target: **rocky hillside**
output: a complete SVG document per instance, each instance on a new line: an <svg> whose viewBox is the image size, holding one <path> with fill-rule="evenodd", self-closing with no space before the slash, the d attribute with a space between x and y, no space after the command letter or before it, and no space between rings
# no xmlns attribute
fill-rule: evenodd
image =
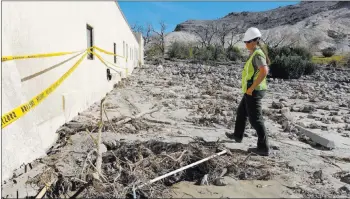
<svg viewBox="0 0 350 199"><path fill-rule="evenodd" d="M189 20L177 25L174 32L168 34L167 37L168 44L174 40L190 42L197 41L193 31L197 31L204 27L208 27L212 22L219 27L226 23L228 27L235 28L232 32L235 40L239 40L239 36L244 33L247 28L253 26L258 28L262 31L264 39L277 41L284 38L284 44L293 43L304 46L309 47L313 44L313 50L317 52L321 49L332 46L337 47L340 53L349 52L350 50L348 36L350 33L350 2L302 2L295 5L291 5L263 12L249 12L231 13L217 20ZM231 35L227 35L227 40L231 39ZM243 43L239 42L238 45L243 47Z"/></svg>

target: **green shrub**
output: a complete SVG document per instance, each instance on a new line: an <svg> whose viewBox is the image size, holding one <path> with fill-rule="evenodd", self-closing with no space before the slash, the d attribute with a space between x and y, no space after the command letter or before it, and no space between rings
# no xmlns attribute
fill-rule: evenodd
<svg viewBox="0 0 350 199"><path fill-rule="evenodd" d="M225 49L220 46L210 46L209 48L212 52L213 55L212 60L219 61L226 61L227 59L225 51Z"/></svg>
<svg viewBox="0 0 350 199"><path fill-rule="evenodd" d="M317 66L313 63L311 61L307 61L305 66L305 70L304 74L306 75L310 75L314 73L316 70Z"/></svg>
<svg viewBox="0 0 350 199"><path fill-rule="evenodd" d="M239 48L238 47L230 46L226 49L226 55L229 60L233 61L242 60L243 57L241 52Z"/></svg>
<svg viewBox="0 0 350 199"><path fill-rule="evenodd" d="M312 54L306 48L300 47L290 47L284 46L282 47L275 48L267 47L269 56L272 60L272 62L275 57L284 55L287 56L300 56L304 59L309 60L312 58Z"/></svg>
<svg viewBox="0 0 350 199"><path fill-rule="evenodd" d="M275 56L274 60L270 66L270 70L272 77L276 78L289 79L297 79L301 77L305 72L305 68L310 67L309 65L310 61L303 59L303 57L299 56L289 56L283 55L281 56Z"/></svg>
<svg viewBox="0 0 350 199"><path fill-rule="evenodd" d="M310 75L314 73L316 69L316 65L311 62L312 56L311 52L305 48L301 47L292 47L282 46L284 47L273 48L267 47L269 57L271 61L270 70L271 76L275 78L290 79L297 79L304 75Z"/></svg>
<svg viewBox="0 0 350 199"><path fill-rule="evenodd" d="M323 56L326 57L331 57L335 54L336 50L334 47L330 47L326 48L322 50L321 51Z"/></svg>
<svg viewBox="0 0 350 199"><path fill-rule="evenodd" d="M153 45L149 47L145 52L145 57L146 55L148 59L156 57L158 57L162 56L162 51L155 45Z"/></svg>
<svg viewBox="0 0 350 199"><path fill-rule="evenodd" d="M198 48L194 48L193 55L194 53L194 57L196 60L205 61L213 60L213 53L210 48L204 48L206 47L200 48L202 47L196 47Z"/></svg>
<svg viewBox="0 0 350 199"><path fill-rule="evenodd" d="M192 45L181 42L174 42L167 48L169 48L167 53L170 58L187 59L193 58L193 50Z"/></svg>

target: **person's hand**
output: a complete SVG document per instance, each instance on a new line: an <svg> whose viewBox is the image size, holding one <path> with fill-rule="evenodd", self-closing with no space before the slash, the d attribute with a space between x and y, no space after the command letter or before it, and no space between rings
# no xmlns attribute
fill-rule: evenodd
<svg viewBox="0 0 350 199"><path fill-rule="evenodd" d="M253 89L249 88L248 88L246 92L247 95L252 96Z"/></svg>

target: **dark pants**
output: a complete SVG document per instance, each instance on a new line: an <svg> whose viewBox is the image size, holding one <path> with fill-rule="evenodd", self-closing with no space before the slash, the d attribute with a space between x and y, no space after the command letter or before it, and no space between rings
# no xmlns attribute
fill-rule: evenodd
<svg viewBox="0 0 350 199"><path fill-rule="evenodd" d="M252 96L245 94L244 95L238 107L234 133L235 137L240 138L238 139L243 139L244 131L245 131L246 123L248 118L251 125L256 131L258 136L258 140L257 147L260 150L268 151L269 147L267 133L264 123L262 112L262 104L261 100L265 95L265 91L258 91L254 90Z"/></svg>

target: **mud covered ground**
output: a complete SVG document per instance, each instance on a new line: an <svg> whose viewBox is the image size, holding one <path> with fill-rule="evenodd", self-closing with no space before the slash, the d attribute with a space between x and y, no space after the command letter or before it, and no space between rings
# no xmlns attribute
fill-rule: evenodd
<svg viewBox="0 0 350 199"><path fill-rule="evenodd" d="M186 198L191 197L314 197L318 198L331 197L350 197L350 71L320 68L315 75L295 80L268 79L269 91L263 101L264 105L263 111L273 154L269 157L262 157L247 153L246 149L256 146L257 138L256 132L248 124L243 142L238 144L226 138L224 133L233 131L236 110L241 99L240 86L240 78L241 68L237 65L227 65L209 66L177 62L167 62L161 66L147 65L134 71L132 76L119 84L105 99L103 115L104 126L102 130L102 173L97 181L95 172L96 158L95 150L100 116L100 102L95 104L58 130L59 138L56 144L49 149L46 156L16 170L12 178L3 185L3 197L25 197L36 196L45 185L49 186L46 196L54 198L73 197L127 197L132 198L134 194L139 198L166 197ZM217 153L223 150L229 151L225 154L152 184L136 188L152 179ZM325 143L333 143L330 148L303 133L300 127L322 137Z"/></svg>

